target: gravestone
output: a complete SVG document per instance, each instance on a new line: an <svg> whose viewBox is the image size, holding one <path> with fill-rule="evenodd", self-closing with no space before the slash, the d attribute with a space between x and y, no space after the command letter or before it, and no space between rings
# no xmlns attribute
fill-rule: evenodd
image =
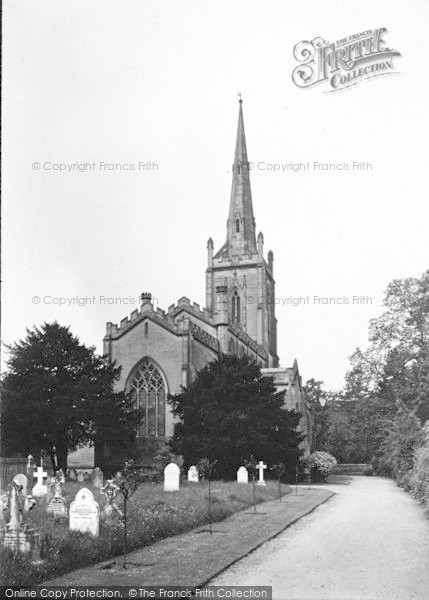
<svg viewBox="0 0 429 600"><path fill-rule="evenodd" d="M58 519L62 519L67 517L67 504L65 499L62 495L61 488L61 484L59 480L56 480L55 485L55 494L53 498L48 502L46 509L47 514L51 515Z"/></svg>
<svg viewBox="0 0 429 600"><path fill-rule="evenodd" d="M115 484L113 479L107 481L106 485L101 489L101 494L106 496L107 503L104 507L101 512L101 518L104 520L112 520L115 518L124 516L122 512L113 501L121 488Z"/></svg>
<svg viewBox="0 0 429 600"><path fill-rule="evenodd" d="M72 467L68 469L68 477L70 480L75 481L77 480L77 473L75 468L73 467Z"/></svg>
<svg viewBox="0 0 429 600"><path fill-rule="evenodd" d="M10 507L9 514L10 521L4 526L3 545L8 548L15 554L29 554L33 563L40 563L40 552L41 548L40 533L27 525L23 523L24 497L18 484L12 482L11 486L9 504Z"/></svg>
<svg viewBox="0 0 429 600"><path fill-rule="evenodd" d="M247 484L248 482L248 472L246 468L247 467L241 466L237 471L237 482L239 483L243 483Z"/></svg>
<svg viewBox="0 0 429 600"><path fill-rule="evenodd" d="M43 480L47 477L47 472L43 471L43 467L38 467L36 471L33 473L33 477L37 479L37 483L35 485L32 490L32 496L41 498L45 496L48 490L47 486L43 484Z"/></svg>
<svg viewBox="0 0 429 600"><path fill-rule="evenodd" d="M84 533L87 532L95 536L99 536L99 522L100 512L98 503L94 499L92 492L86 488L81 488L76 495L75 500L71 503L69 511L69 525L70 531L79 531Z"/></svg>
<svg viewBox="0 0 429 600"><path fill-rule="evenodd" d="M187 477L189 482L199 483L199 476L197 467L195 465L191 465L193 466L190 466L188 471L188 475Z"/></svg>
<svg viewBox="0 0 429 600"><path fill-rule="evenodd" d="M265 481L264 480L264 470L267 469L267 465L264 464L262 460L261 459L256 467L256 468L259 472L259 476L258 485L265 486L267 485Z"/></svg>
<svg viewBox="0 0 429 600"><path fill-rule="evenodd" d="M95 487L102 490L104 481L103 480L103 472L101 468L99 467L95 467L92 472L91 476L92 484Z"/></svg>
<svg viewBox="0 0 429 600"><path fill-rule="evenodd" d="M61 468L56 471L56 480L57 480L62 484L66 483L65 482L65 477L64 470Z"/></svg>
<svg viewBox="0 0 429 600"><path fill-rule="evenodd" d="M79 483L83 483L85 480L85 475L83 471L78 471L77 476L77 480Z"/></svg>
<svg viewBox="0 0 429 600"><path fill-rule="evenodd" d="M52 499L54 495L54 491L53 488L56 482L56 478L49 474L46 480L45 485L47 489L47 493L45 494L44 499L47 503L48 502Z"/></svg>
<svg viewBox="0 0 429 600"><path fill-rule="evenodd" d="M179 491L180 487L180 469L178 465L174 463L169 463L164 470L164 491Z"/></svg>
<svg viewBox="0 0 429 600"><path fill-rule="evenodd" d="M26 469L27 475L30 480L32 480L33 474L36 467L34 460L34 458L30 453L27 458L27 462Z"/></svg>
<svg viewBox="0 0 429 600"><path fill-rule="evenodd" d="M19 486L21 486L22 490L23 497L27 496L28 480L27 476L21 473L16 475L13 479L13 483L14 482Z"/></svg>

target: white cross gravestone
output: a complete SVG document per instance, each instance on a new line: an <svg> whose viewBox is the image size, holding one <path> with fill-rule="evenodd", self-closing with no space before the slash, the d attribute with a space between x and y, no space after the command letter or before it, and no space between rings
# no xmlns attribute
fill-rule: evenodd
<svg viewBox="0 0 429 600"><path fill-rule="evenodd" d="M33 477L37 479L37 483L35 485L32 490L32 495L35 497L42 497L46 495L48 490L47 486L43 484L43 480L47 477L48 473L43 470L43 467L38 467L36 472L34 472Z"/></svg>
<svg viewBox="0 0 429 600"><path fill-rule="evenodd" d="M164 472L164 491L178 491L180 488L180 469L176 463L170 463L165 467Z"/></svg>
<svg viewBox="0 0 429 600"><path fill-rule="evenodd" d="M197 467L195 465L191 465L193 466L190 466L188 471L188 475L187 477L189 482L199 483L199 476Z"/></svg>
<svg viewBox="0 0 429 600"><path fill-rule="evenodd" d="M28 478L23 474L21 473L16 475L13 479L13 483L14 482L19 486L21 486L22 490L22 494L25 498L27 496L28 480Z"/></svg>
<svg viewBox="0 0 429 600"><path fill-rule="evenodd" d="M70 531L78 531L83 533L87 532L95 536L99 536L99 522L100 512L98 503L94 499L92 492L86 488L81 488L76 495L75 499L71 504L69 510L69 527Z"/></svg>
<svg viewBox="0 0 429 600"><path fill-rule="evenodd" d="M268 466L264 464L262 460L260 460L256 468L259 472L259 476L258 485L265 486L266 486L266 482L264 480L264 471L267 467Z"/></svg>
<svg viewBox="0 0 429 600"><path fill-rule="evenodd" d="M246 468L247 467L241 466L237 471L237 482L239 483L243 483L247 484L248 482L248 472Z"/></svg>

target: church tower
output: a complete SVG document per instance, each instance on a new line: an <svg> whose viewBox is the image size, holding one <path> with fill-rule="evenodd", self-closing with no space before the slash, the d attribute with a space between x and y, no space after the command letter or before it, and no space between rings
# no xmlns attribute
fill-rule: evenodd
<svg viewBox="0 0 429 600"><path fill-rule="evenodd" d="M262 233L256 235L253 211L248 161L243 116L242 101L240 97L237 134L233 170L232 186L227 227L226 243L214 254L212 238L208 239L208 266L206 272L206 306L221 329L219 337L222 351L226 353L233 351L228 345L227 329L240 330L246 334L264 349L266 357L264 367L278 367L276 332L275 303L275 282L273 276L273 253L268 251L268 263L264 257L264 239Z"/></svg>

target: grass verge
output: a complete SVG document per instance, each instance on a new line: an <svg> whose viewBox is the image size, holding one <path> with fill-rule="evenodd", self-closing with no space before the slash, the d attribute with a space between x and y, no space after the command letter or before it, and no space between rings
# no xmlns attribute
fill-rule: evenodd
<svg viewBox="0 0 429 600"><path fill-rule="evenodd" d="M120 520L112 524L101 524L99 537L95 538L89 535L69 531L68 521L59 521L46 514L46 502L40 501L33 510L25 515L25 522L41 531L42 551L43 564L33 564L24 556L14 556L10 550L2 547L0 554L0 585L35 585L41 581L121 554L123 546L123 526ZM208 487L206 483L192 484L184 481L179 492L164 492L161 484L142 484L128 502L128 551L149 545L159 540L185 532L209 522L208 499ZM220 521L235 513L253 505L252 486L228 482L212 482L212 508L211 515L214 523ZM105 499L98 490L89 485L67 482L62 491L69 505L80 487L89 487L101 509L105 504ZM260 503L278 498L278 485L274 483L267 487L256 486L256 502ZM282 484L282 495L291 493L291 487Z"/></svg>

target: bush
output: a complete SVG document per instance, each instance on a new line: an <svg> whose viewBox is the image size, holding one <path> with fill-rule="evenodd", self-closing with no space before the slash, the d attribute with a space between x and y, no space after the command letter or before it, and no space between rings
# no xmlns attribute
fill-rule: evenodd
<svg viewBox="0 0 429 600"><path fill-rule="evenodd" d="M367 476L372 476L374 474L374 470L372 465L368 465L364 470L364 475Z"/></svg>
<svg viewBox="0 0 429 600"><path fill-rule="evenodd" d="M414 466L410 478L410 486L415 497L425 504L429 504L429 444L418 449L415 453Z"/></svg>
<svg viewBox="0 0 429 600"><path fill-rule="evenodd" d="M323 451L315 451L307 459L306 463L311 469L315 469L320 475L322 480L324 481L337 463L336 459L328 453Z"/></svg>

